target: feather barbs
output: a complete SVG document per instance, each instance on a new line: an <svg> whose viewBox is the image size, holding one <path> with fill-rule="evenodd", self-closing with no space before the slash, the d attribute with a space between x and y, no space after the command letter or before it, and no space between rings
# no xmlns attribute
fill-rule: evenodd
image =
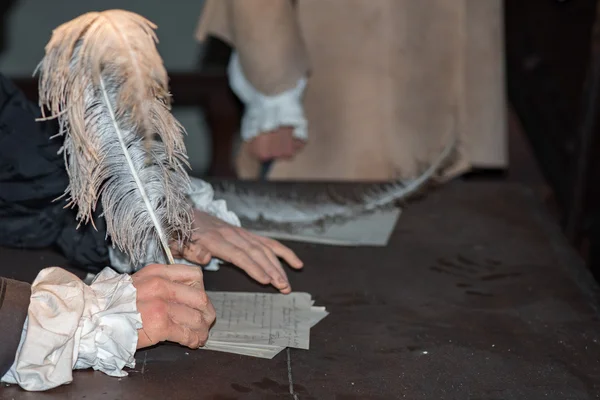
<svg viewBox="0 0 600 400"><path fill-rule="evenodd" d="M92 223L97 202L101 200L108 233L114 245L129 255L135 264L147 259L146 247L150 240L159 242L170 262L174 261L169 248L169 241L175 239L186 240L191 233L191 213L187 195L190 183L185 168L188 164L183 137L185 130L171 114L167 72L156 47L157 39L154 24L138 14L122 10L110 10L85 14L57 27L45 49L45 56L36 70L39 74L39 100L42 111L46 106L50 111L51 117L59 120L60 134L65 136L63 150L69 181L67 207L78 207L77 219L81 223ZM160 259L159 254L150 256L157 263Z"/></svg>
<svg viewBox="0 0 600 400"><path fill-rule="evenodd" d="M156 48L158 41L155 31L156 25L138 14L123 10L107 10L107 11L87 13L57 27L45 48L45 58L38 68L40 75L39 91L40 105L47 105L53 118L66 112L67 100L83 96L84 87L81 82L88 82L90 78L95 86L99 85L103 71L109 70L111 74L121 76L121 85L116 114L130 113L132 119L141 127L140 132L147 140L157 133L166 144L173 144L173 148L167 147L169 157L184 148L179 132L181 126L174 124L170 111L170 96L168 90L168 76L161 57ZM160 131L154 132L151 118L162 122ZM73 64L73 54L79 52L77 64Z"/></svg>

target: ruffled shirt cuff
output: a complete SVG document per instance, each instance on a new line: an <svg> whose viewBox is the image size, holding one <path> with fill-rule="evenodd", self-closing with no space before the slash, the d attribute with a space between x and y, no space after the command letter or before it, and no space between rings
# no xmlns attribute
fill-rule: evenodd
<svg viewBox="0 0 600 400"><path fill-rule="evenodd" d="M306 141L308 137L307 124L302 103L302 99L307 82L305 77L301 78L295 87L279 94L270 96L260 93L244 76L237 52L233 52L228 65L228 74L230 86L234 92L246 106L241 123L241 135L244 140L248 141L262 133L271 131L277 128L285 126L293 127L293 134L296 138Z"/></svg>
<svg viewBox="0 0 600 400"><path fill-rule="evenodd" d="M2 382L20 385L23 389L31 391L43 391L72 382L72 369L92 368L115 377L127 376L124 367L135 367L135 354L138 338L137 330L142 327L142 321L136 305L136 290L129 275L121 275L107 267L100 272L89 287L76 276L61 268L53 267L41 270L32 286L31 302L13 367L2 377Z"/></svg>
<svg viewBox="0 0 600 400"><path fill-rule="evenodd" d="M191 188L188 197L194 208L208 213L234 226L241 226L240 221L236 214L228 209L225 200L214 200L214 191L211 185L204 181L196 178L191 177ZM132 273L151 263L167 263L163 253L157 248L158 244L155 241L148 243L146 250L147 259L139 265L133 265L130 258L126 254L115 247L109 247L109 254L112 267L117 270L123 273ZM204 270L211 271L217 271L222 261L214 257L207 265L202 266ZM175 262L181 264L194 266L198 265L183 259L176 259Z"/></svg>

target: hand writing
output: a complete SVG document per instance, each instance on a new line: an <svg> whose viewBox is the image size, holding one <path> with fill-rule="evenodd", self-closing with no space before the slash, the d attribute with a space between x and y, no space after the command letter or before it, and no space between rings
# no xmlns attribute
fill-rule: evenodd
<svg viewBox="0 0 600 400"><path fill-rule="evenodd" d="M132 275L133 284L137 291L137 308L142 318L143 328L138 331L138 349L150 346L163 341L171 341L195 349L205 344L208 338L209 329L215 320L215 310L204 289L202 268L183 265L173 265L151 264Z"/></svg>

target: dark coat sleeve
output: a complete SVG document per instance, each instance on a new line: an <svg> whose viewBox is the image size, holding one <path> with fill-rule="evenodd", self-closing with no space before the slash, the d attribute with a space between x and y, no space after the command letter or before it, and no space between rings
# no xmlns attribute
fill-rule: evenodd
<svg viewBox="0 0 600 400"><path fill-rule="evenodd" d="M68 178L62 154L58 154L63 142L62 136L50 138L58 133L58 127L55 121L43 122L34 121L41 114L37 105L31 102L4 76L0 74L0 246L23 248L40 248L54 246L64 253L71 264L95 272L109 264L108 248L105 241L106 229L103 219L95 218L97 231L90 224L77 228L74 209L65 209L65 199L55 200L63 194L68 185Z"/></svg>
<svg viewBox="0 0 600 400"><path fill-rule="evenodd" d="M10 368L14 361L20 340L23 327L27 314L30 299L31 289L29 284L0 277L0 325L2 334L0 342L0 377L2 377Z"/></svg>

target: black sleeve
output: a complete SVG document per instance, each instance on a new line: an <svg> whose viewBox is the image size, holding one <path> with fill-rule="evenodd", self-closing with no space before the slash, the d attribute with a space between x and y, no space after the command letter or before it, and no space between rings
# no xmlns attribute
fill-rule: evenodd
<svg viewBox="0 0 600 400"><path fill-rule="evenodd" d="M0 377L2 377L10 368L14 361L20 340L30 301L31 289L29 284L0 277L0 324L2 335L2 340L0 340Z"/></svg>
<svg viewBox="0 0 600 400"><path fill-rule="evenodd" d="M66 172L63 155L59 153L63 140L61 136L50 139L59 131L55 121L43 122L34 121L41 114L37 105L31 102L4 76L0 74L0 246L24 248L39 248L55 246L62 251L72 265L88 269L93 272L109 264L108 250L105 240L106 231L104 219L95 218L97 232L90 224L77 228L76 211L72 209L65 209L65 199L54 200L63 194L68 185L68 176Z"/></svg>

